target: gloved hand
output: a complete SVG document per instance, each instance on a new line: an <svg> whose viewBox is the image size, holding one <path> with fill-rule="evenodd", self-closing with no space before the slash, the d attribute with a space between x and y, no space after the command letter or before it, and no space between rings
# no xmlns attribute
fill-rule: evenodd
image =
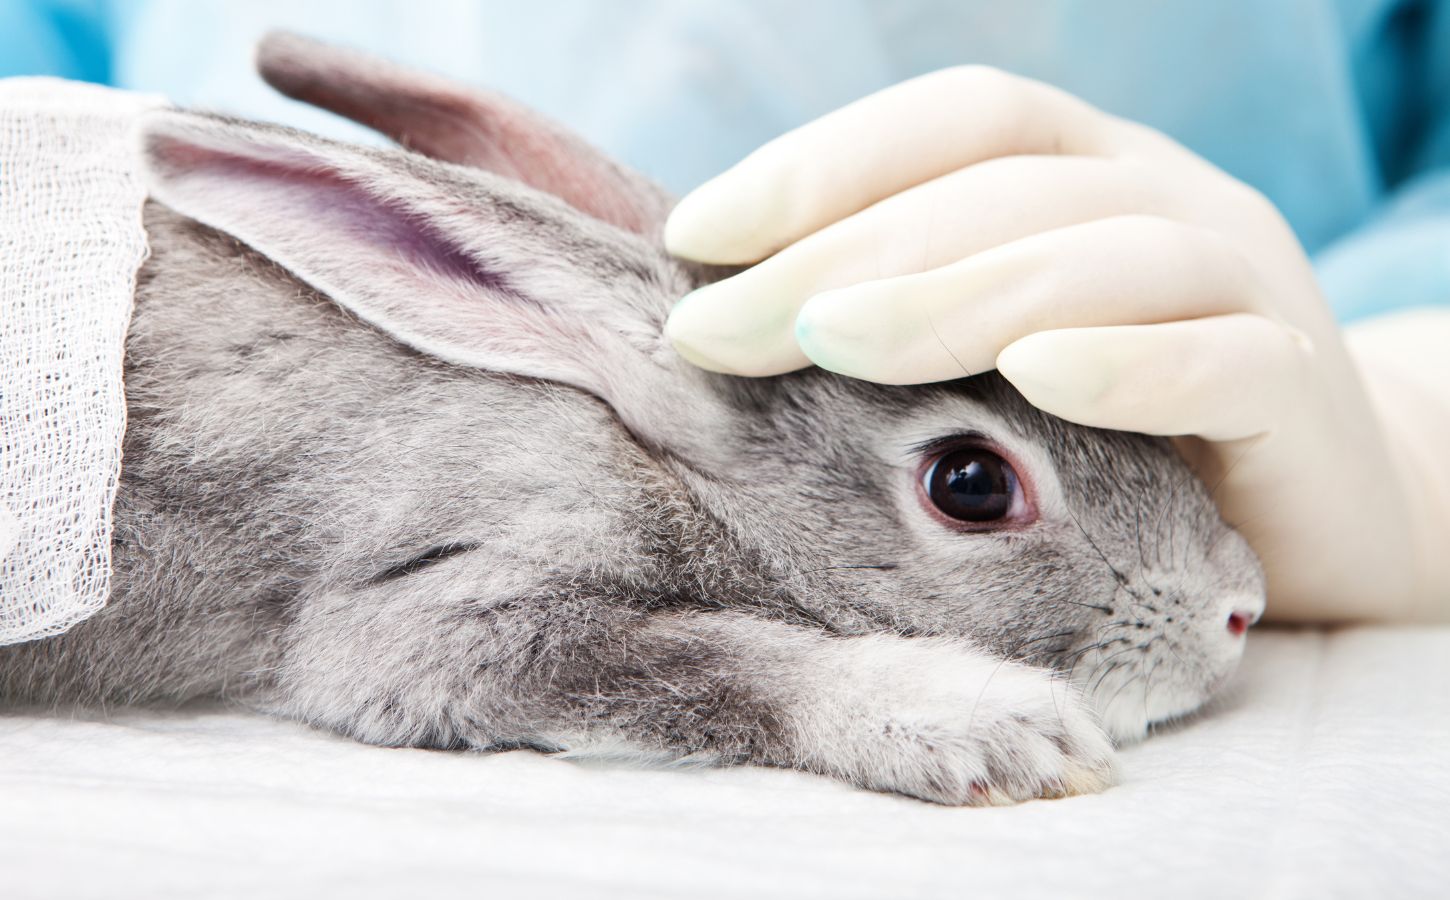
<svg viewBox="0 0 1450 900"><path fill-rule="evenodd" d="M1450 615L1450 373L1430 362L1450 352L1450 312L1428 312L1365 342L1363 370L1347 350L1302 249L1278 211L1262 196L1152 129L1110 116L1055 88L986 68L968 67L938 72L886 89L775 140L682 200L666 224L665 242L675 254L704 262L759 265L685 297L668 320L668 334L682 355L705 368L744 375L773 375L809 365L888 384L948 380L997 367L1035 406L1087 425L1174 436L1225 514L1259 552L1269 576L1269 614L1281 620L1415 619ZM1419 335L1420 363L1402 349L1405 335Z"/></svg>

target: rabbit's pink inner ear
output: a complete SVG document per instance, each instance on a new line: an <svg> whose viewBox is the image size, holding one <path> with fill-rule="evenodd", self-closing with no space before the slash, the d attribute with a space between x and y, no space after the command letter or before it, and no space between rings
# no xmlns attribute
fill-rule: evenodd
<svg viewBox="0 0 1450 900"><path fill-rule="evenodd" d="M259 44L257 66L264 79L283 94L353 119L390 137L413 150L444 161L489 170L551 193L583 212L629 231L653 236L660 228L671 204L661 189L642 177L630 172L556 123L502 96L464 88L439 77L289 33L272 33Z"/></svg>
<svg viewBox="0 0 1450 900"><path fill-rule="evenodd" d="M242 208L248 205L248 190L263 199L269 193L285 197L286 213L308 224L295 238L324 238L333 242L341 261L356 253L361 257L354 262L422 273L431 281L475 285L502 299L527 302L510 284L505 274L489 269L421 216L392 200L374 195L308 155L272 148L272 156L254 156L174 139L158 134L147 143L151 169L172 173L172 184L184 177L205 185L211 194L209 214L233 221L221 211L230 203ZM264 232L286 228L280 221L269 225L263 215L236 215L242 231L250 233L254 218ZM273 208L281 213L284 204L279 202ZM197 217L206 222L207 211Z"/></svg>
<svg viewBox="0 0 1450 900"><path fill-rule="evenodd" d="M599 394L601 381L584 362L599 354L593 340L566 312L547 307L527 281L545 282L569 297L583 292L568 280L569 270L537 259L548 252L527 230L512 229L484 207L460 216L455 200L407 171L390 169L376 158L345 147L273 129L166 111L151 114L143 121L141 150L150 195L186 216L240 240L365 321L419 352L456 364L557 381Z"/></svg>

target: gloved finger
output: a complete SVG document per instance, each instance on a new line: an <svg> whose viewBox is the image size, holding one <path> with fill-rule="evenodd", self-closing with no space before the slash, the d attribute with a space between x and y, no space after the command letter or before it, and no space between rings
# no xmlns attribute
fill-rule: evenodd
<svg viewBox="0 0 1450 900"><path fill-rule="evenodd" d="M794 333L803 353L822 368L870 381L905 384L954 379L990 370L1002 348L1034 332L1066 328L1153 323L1259 309L1262 292L1257 276L1239 250L1216 232L1158 217L1127 214L1034 234L927 272L869 282L816 295L801 308Z"/></svg>
<svg viewBox="0 0 1450 900"><path fill-rule="evenodd" d="M735 264L755 262L821 228L898 192L975 163L1003 156L1041 154L1099 155L1149 130L1121 121L1054 87L987 67L968 66L939 71L895 85L840 109L767 143L728 171L696 189L679 203L664 226L665 244L673 254L705 262Z"/></svg>
<svg viewBox="0 0 1450 900"><path fill-rule="evenodd" d="M1159 435L1196 435L1215 442L1248 438L1271 430L1302 396L1308 379L1313 352L1308 340L1295 329L1257 314L1238 313L1199 319L1155 324L1055 330L1034 333L1006 347L997 358L998 369L1033 405L1062 418L1085 425Z"/></svg>
<svg viewBox="0 0 1450 900"><path fill-rule="evenodd" d="M890 198L806 238L751 269L687 295L671 313L667 335L682 355L703 368L743 375L773 375L810 365L793 336L797 313L808 298L823 291L930 270L1018 238L1064 226L1127 213L1174 213L1173 186L1160 183L1154 171L1114 161L1080 157L1008 157L959 170Z"/></svg>

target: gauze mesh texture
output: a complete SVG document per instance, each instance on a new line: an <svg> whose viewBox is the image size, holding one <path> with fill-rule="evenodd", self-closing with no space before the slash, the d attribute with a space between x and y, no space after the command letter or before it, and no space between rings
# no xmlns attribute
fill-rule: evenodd
<svg viewBox="0 0 1450 900"><path fill-rule="evenodd" d="M140 213L145 197L130 136L137 116L160 99L55 79L0 79L0 645L60 634L105 605L110 583L111 512L119 476L124 428L123 345L132 309L135 275L148 250Z"/></svg>

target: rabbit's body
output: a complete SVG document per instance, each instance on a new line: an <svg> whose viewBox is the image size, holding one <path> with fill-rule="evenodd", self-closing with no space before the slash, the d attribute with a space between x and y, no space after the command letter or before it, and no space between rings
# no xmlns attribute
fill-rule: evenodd
<svg viewBox="0 0 1450 900"><path fill-rule="evenodd" d="M481 373L435 362L361 323L247 247L152 202L145 211L152 255L141 271L125 366L129 418L122 479L116 502L112 600L105 611L65 636L20 648L40 664L17 676L7 655L5 695L116 702L224 693L241 696L275 683L298 624L298 599L367 592L374 581L396 592L409 561L436 549L480 543L480 596L504 596L530 583L529 574L568 570L557 549L569 546L597 564L609 544L623 559L637 555L626 536L647 504L629 482L647 476L647 467L625 468L639 451L619 437L606 407L586 395L543 382ZM573 461L557 466L562 447Z"/></svg>
<svg viewBox="0 0 1450 900"><path fill-rule="evenodd" d="M816 371L756 382L705 374L675 359L660 336L665 312L694 279L650 238L598 222L526 187L397 151L345 150L283 131L172 115L150 138L158 194L244 239L246 244L153 202L146 213L153 254L142 272L127 350L128 433L115 519L113 598L105 610L61 637L0 650L0 696L28 702L136 702L222 695L377 743L454 748L606 748L807 768L860 784L953 803L1099 788L1110 774L1110 746L1088 706L1118 738L1198 705L1234 665L1241 643L1223 630L1226 610L1262 607L1258 566L1166 441L1076 427L1035 411L994 375L923 388L877 387ZM922 461L959 441L987 442L1022 471L1034 518L993 530L945 528L919 495ZM467 289L466 303L433 319L424 298ZM315 172L341 153L336 175Z"/></svg>

